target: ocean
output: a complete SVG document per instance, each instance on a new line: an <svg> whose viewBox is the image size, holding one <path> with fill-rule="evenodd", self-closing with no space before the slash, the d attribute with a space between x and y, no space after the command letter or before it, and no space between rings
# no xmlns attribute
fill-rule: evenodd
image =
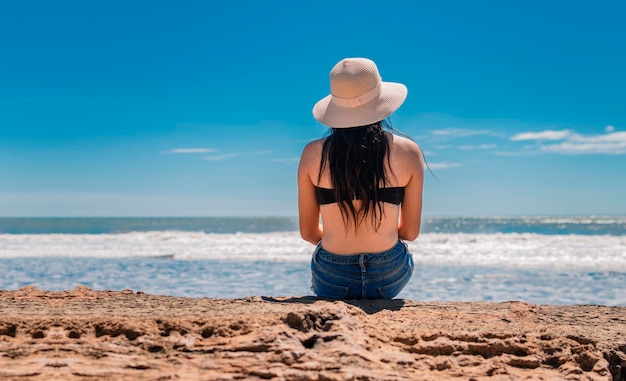
<svg viewBox="0 0 626 381"><path fill-rule="evenodd" d="M272 296L311 295L309 262L314 247L299 237L296 218L275 217L271 218L245 217L213 218L0 218L0 289L15 290L27 285L54 291L70 289L82 284L97 290L116 290L129 289L156 294L194 297L237 298L256 295ZM626 306L626 216L570 216L558 217L424 217L420 237L409 245L416 265L412 280L397 298L427 301L521 301L540 304L594 304Z"/></svg>

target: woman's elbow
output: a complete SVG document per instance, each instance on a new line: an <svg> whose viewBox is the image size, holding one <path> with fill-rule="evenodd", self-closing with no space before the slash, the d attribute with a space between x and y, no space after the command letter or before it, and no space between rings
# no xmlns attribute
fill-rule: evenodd
<svg viewBox="0 0 626 381"><path fill-rule="evenodd" d="M309 230L304 230L300 229L300 235L302 239L306 241L315 245L321 240L321 235L319 231Z"/></svg>
<svg viewBox="0 0 626 381"><path fill-rule="evenodd" d="M301 238L305 241L310 242L311 236L311 234L307 232L301 230L300 233Z"/></svg>
<svg viewBox="0 0 626 381"><path fill-rule="evenodd" d="M398 234L400 239L408 241L412 241L416 240L419 235L420 231L420 227L418 224L417 226L409 227L404 227L404 226L399 229Z"/></svg>
<svg viewBox="0 0 626 381"><path fill-rule="evenodd" d="M415 231L417 232L406 232L402 234L399 234L399 238L403 240L410 241L412 241L416 240L419 235L419 231Z"/></svg>

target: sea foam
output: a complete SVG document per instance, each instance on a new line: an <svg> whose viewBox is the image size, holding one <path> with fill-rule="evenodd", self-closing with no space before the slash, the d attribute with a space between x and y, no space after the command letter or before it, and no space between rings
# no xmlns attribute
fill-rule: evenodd
<svg viewBox="0 0 626 381"><path fill-rule="evenodd" d="M89 258L132 258L165 257L180 260L274 261L279 262L308 261L314 249L313 245L303 241L297 232L247 233L224 234L195 232L165 231L149 231L112 234L0 234L0 258L52 257ZM415 241L408 244L417 264L467 266L489 266L513 268L551 268L626 271L626 236L604 235L548 235L532 233L506 233L484 234L454 233L424 233Z"/></svg>

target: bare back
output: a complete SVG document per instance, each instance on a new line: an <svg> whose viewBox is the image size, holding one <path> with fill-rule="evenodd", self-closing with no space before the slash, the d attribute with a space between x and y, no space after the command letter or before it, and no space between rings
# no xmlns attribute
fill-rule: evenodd
<svg viewBox="0 0 626 381"><path fill-rule="evenodd" d="M329 172L325 170L318 179L324 138L308 143L303 152L298 173L300 223L300 230L304 239L315 244L321 239L322 245L326 250L338 254L373 253L387 250L394 246L399 239L414 240L419 233L421 218L423 178L424 167L422 155L417 144L408 139L387 133L389 141L389 163L386 169L389 180L387 187L404 187L404 202L400 205L384 202L379 226L375 229L368 215L355 229L353 221L345 222L337 203L319 205L315 196L315 186L333 188ZM355 207L359 209L361 201L353 200ZM318 223L321 214L322 225Z"/></svg>

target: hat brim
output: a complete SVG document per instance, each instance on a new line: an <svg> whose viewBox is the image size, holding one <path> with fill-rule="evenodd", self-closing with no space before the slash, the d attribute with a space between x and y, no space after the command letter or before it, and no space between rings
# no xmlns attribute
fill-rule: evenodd
<svg viewBox="0 0 626 381"><path fill-rule="evenodd" d="M359 106L354 108L341 106L334 102L334 98L332 94L322 99L316 103L313 109L313 114L315 118L323 124L333 128L346 128L363 126L372 124L381 121L389 116L402 105L406 98L408 91L405 85L400 83L388 82L381 82L381 90L378 96L372 100Z"/></svg>

